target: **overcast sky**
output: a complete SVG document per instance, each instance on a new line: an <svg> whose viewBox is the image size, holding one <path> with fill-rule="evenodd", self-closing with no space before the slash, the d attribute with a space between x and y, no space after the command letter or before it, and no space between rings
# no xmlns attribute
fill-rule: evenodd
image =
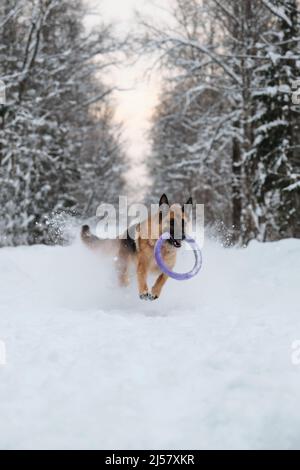
<svg viewBox="0 0 300 470"><path fill-rule="evenodd" d="M150 119L158 99L159 87L159 77L153 77L145 76L145 63L141 62L135 65L129 64L124 64L119 69L114 71L107 77L107 81L127 91L120 91L115 93L116 111L116 118L123 123L125 133L125 137L128 143L128 154L135 163L134 176L142 177L143 172L141 166L138 171L138 163L144 160L148 151L146 135L148 129ZM154 8L152 0L87 0L90 10L101 13L103 19L112 22L117 23L117 29L120 33L126 33L132 31L136 26L134 19L134 13L136 9L146 14L153 14ZM99 22L99 18L96 16L88 16L87 21L89 25ZM159 5L167 5L170 0L159 0ZM158 14L162 13L158 9Z"/></svg>

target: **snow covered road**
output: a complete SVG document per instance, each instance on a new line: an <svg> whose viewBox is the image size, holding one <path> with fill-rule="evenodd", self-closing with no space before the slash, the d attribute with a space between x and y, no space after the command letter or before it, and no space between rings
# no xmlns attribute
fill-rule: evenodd
<svg viewBox="0 0 300 470"><path fill-rule="evenodd" d="M300 338L299 283L300 240L287 240L263 245L253 241L246 250L224 249L210 241L204 246L204 266L199 277L183 284L170 279L159 302L139 301L134 285L126 292L115 287L113 269L109 261L97 258L78 243L68 248L39 246L0 249L0 340L6 349L6 365L0 365L0 449L58 448L150 448L163 449L244 448L300 448L300 365L292 363L292 343Z"/></svg>

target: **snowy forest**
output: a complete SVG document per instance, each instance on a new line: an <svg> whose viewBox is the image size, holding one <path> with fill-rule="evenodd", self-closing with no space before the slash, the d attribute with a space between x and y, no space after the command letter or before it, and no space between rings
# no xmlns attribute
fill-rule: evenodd
<svg viewBox="0 0 300 470"><path fill-rule="evenodd" d="M201 450L300 450L300 326L299 303L300 221L300 0L0 0L0 450L102 450L102 463L140 469L145 465L200 464ZM129 228L125 229L127 221L119 196L127 196ZM205 231L201 209L195 204L204 204ZM194 208L185 206L192 196Z"/></svg>
<svg viewBox="0 0 300 470"><path fill-rule="evenodd" d="M122 46L113 36L110 25L103 25L88 33L84 27L83 20L85 12L82 0L1 0L0 11L0 79L6 86L6 103L1 105L0 129L0 217L1 245L33 244L50 242L48 230L53 216L62 213L76 216L95 213L97 205L104 200L112 200L124 184L123 171L126 164L121 141L120 128L113 122L113 109L110 90L100 78L117 58L115 54Z"/></svg>
<svg viewBox="0 0 300 470"><path fill-rule="evenodd" d="M300 158L300 105L292 100L293 85L300 76L300 29L298 0L173 0L170 25L161 25L159 21L138 17L139 30L126 40L115 37L112 26L103 23L89 32L84 26L84 2L80 0L0 0L0 79L6 89L6 102L0 105L0 242L1 246L52 242L49 231L53 214L65 213L82 218L94 215L96 208L102 201L114 203L119 195L126 193L125 173L128 163L121 129L114 119L113 90L104 81L107 69L120 60L125 41L132 54L150 57L163 80L159 103L153 114L150 133L151 153L145 157L151 183L149 199L153 200L164 191L179 202L191 194L195 202L205 204L206 223L213 224L220 221L229 229L234 243L246 244L252 239L263 241L300 236Z"/></svg>
<svg viewBox="0 0 300 470"><path fill-rule="evenodd" d="M160 28L152 21L141 21L147 32L144 43L145 52L158 54L158 65L165 71L160 103L154 117L151 135L153 155L149 165L153 180L153 188L159 195L166 187L175 199L181 199L184 193L192 194L197 202L205 204L205 216L208 224L221 220L231 229L233 241L246 244L252 239L263 241L300 236L300 209L299 200L300 178L300 106L292 101L293 84L300 76L300 51L299 2L295 0L205 0L174 0L173 26Z"/></svg>

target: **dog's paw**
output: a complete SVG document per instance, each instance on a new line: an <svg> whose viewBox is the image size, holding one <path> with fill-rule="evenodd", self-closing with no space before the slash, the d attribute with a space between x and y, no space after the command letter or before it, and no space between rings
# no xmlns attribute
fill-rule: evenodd
<svg viewBox="0 0 300 470"><path fill-rule="evenodd" d="M149 294L149 300L152 301L159 299L158 298L158 296L153 294Z"/></svg>
<svg viewBox="0 0 300 470"><path fill-rule="evenodd" d="M148 293L142 293L144 294L140 294L139 296L141 300L150 300L149 298L150 294Z"/></svg>

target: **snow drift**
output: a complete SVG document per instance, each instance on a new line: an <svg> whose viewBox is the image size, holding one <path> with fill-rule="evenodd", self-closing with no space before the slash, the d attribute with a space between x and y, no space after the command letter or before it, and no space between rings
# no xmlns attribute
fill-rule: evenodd
<svg viewBox="0 0 300 470"><path fill-rule="evenodd" d="M196 278L187 282L168 281L159 302L143 302L138 299L135 283L126 291L116 287L113 260L94 255L78 243L66 248L38 246L0 249L0 339L6 346L6 365L0 366L0 449L58 448L165 448L169 449L238 448L246 449L281 448L295 449L300 447L300 413L298 401L300 380L300 367L291 362L292 343L300 338L299 285L300 240L286 240L267 244L252 242L247 249L225 249L210 241L204 246L204 268ZM189 253L183 252L178 268L185 269Z"/></svg>

